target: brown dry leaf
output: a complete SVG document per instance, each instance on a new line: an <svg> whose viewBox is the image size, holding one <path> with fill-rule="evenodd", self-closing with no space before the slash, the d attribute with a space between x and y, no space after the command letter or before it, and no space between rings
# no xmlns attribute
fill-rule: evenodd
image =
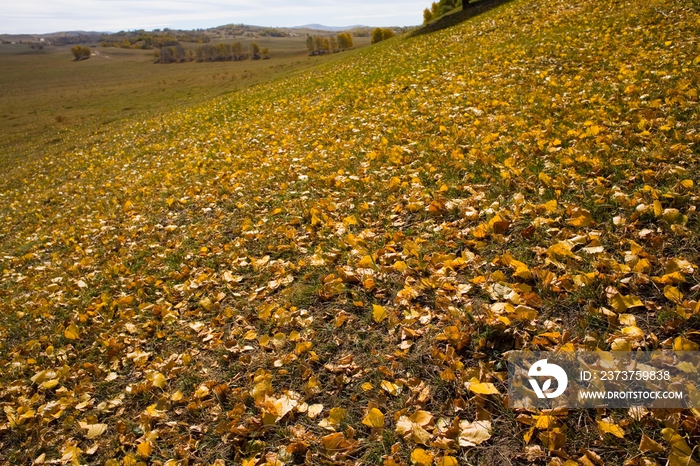
<svg viewBox="0 0 700 466"><path fill-rule="evenodd" d="M412 423L411 438L415 443L424 445L428 446L432 438L432 434L416 423Z"/></svg>
<svg viewBox="0 0 700 466"><path fill-rule="evenodd" d="M308 407L306 415L311 419L313 419L319 415L323 410L323 405L321 404L313 404Z"/></svg>
<svg viewBox="0 0 700 466"><path fill-rule="evenodd" d="M645 434L642 435L639 447L639 451L643 453L649 452L660 453L664 451L664 447L660 444L649 437Z"/></svg>
<svg viewBox="0 0 700 466"><path fill-rule="evenodd" d="M491 438L491 421L479 421L469 422L465 420L460 422L460 432L458 441L460 446L466 447L479 445L487 440Z"/></svg>
<svg viewBox="0 0 700 466"><path fill-rule="evenodd" d="M566 442L566 436L560 428L553 428L547 431L541 432L538 436L543 445L551 451L555 451L560 450L565 446Z"/></svg>
<svg viewBox="0 0 700 466"><path fill-rule="evenodd" d="M523 450L523 455L529 462L533 463L541 459L545 458L545 453L540 445L526 445Z"/></svg>
<svg viewBox="0 0 700 466"><path fill-rule="evenodd" d="M80 427L87 430L86 437L88 439L92 439L101 435L107 430L108 426L105 424L101 424L97 423L93 424L89 424L81 421L79 423Z"/></svg>
<svg viewBox="0 0 700 466"><path fill-rule="evenodd" d="M584 453L585 457L594 463L599 466L605 466L604 462L600 455L597 453L589 449L584 449L580 452Z"/></svg>
<svg viewBox="0 0 700 466"><path fill-rule="evenodd" d="M326 451L330 453L333 453L347 450L353 447L354 442L352 443L347 439L343 433L334 433L325 436L321 438L321 443Z"/></svg>

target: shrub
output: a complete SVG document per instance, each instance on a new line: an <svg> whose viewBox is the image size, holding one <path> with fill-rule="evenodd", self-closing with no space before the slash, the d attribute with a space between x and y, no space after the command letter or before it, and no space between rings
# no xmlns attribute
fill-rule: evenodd
<svg viewBox="0 0 700 466"><path fill-rule="evenodd" d="M82 60L90 58L91 53L91 49L89 47L75 46L71 48L71 52L72 52L75 60Z"/></svg>
<svg viewBox="0 0 700 466"><path fill-rule="evenodd" d="M381 41L396 36L392 29L385 28L376 28L372 31L371 42L373 44Z"/></svg>

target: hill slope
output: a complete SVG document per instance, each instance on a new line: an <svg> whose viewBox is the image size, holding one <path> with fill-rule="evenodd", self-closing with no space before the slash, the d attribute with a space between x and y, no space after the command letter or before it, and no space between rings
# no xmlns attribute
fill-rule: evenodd
<svg viewBox="0 0 700 466"><path fill-rule="evenodd" d="M585 411L542 416L505 410L505 351L524 347L547 350L698 347L698 103L697 8L692 1L516 0L452 29L410 39L385 41L344 61L281 81L250 88L202 107L131 124L99 144L20 166L2 175L0 366L0 396L6 417L0 421L0 458L15 465L35 460L103 464L269 464L432 464L560 464L583 457L580 464L695 464L680 442L698 443L697 412ZM637 451L644 435L660 444Z"/></svg>

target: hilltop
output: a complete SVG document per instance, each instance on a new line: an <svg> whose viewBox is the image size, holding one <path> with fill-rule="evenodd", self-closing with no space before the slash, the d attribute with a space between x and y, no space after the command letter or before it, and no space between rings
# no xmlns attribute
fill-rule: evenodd
<svg viewBox="0 0 700 466"><path fill-rule="evenodd" d="M396 464L698 465L698 410L507 410L505 352L523 348L563 352L577 350L699 349L698 90L700 80L697 35L700 14L693 0L514 0L449 29L410 38L396 37L320 66L219 97L207 103L126 121L70 150L7 167L0 177L0 270L0 397L6 419L0 419L0 459L11 464L44 463L126 465L244 464Z"/></svg>

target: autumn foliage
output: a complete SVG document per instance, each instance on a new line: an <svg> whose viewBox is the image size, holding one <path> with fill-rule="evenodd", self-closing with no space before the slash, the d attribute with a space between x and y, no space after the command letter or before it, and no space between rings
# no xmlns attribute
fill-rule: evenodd
<svg viewBox="0 0 700 466"><path fill-rule="evenodd" d="M74 46L70 49L76 61L90 58L91 53L91 49L89 47L85 47L81 46L77 45L79 46Z"/></svg>
<svg viewBox="0 0 700 466"><path fill-rule="evenodd" d="M90 140L59 158L41 158L1 174L0 271L0 458L9 464L202 465L358 464L413 465L503 464L574 465L698 465L700 416L696 410L509 411L505 407L506 351L699 349L698 96L700 61L696 44L700 12L691 0L614 1L516 0L450 29L409 39L398 39L282 80L229 94L204 106L123 124L118 130L94 132Z"/></svg>
<svg viewBox="0 0 700 466"><path fill-rule="evenodd" d="M372 44L388 39L394 36L395 34L392 29L386 28L376 28L372 30L371 41Z"/></svg>

